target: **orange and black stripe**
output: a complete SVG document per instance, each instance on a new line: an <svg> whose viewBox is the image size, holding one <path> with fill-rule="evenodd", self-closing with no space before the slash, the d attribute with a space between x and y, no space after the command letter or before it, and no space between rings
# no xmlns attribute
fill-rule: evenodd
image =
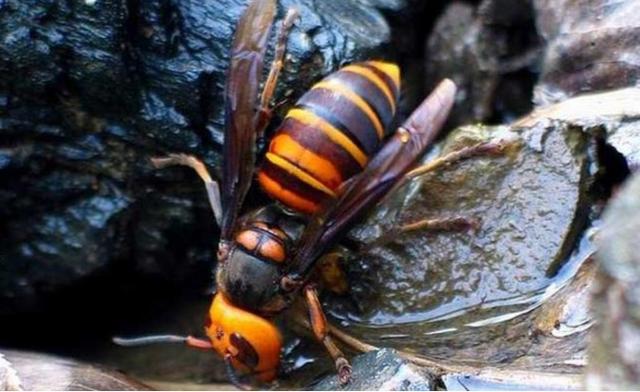
<svg viewBox="0 0 640 392"><path fill-rule="evenodd" d="M248 227L238 233L235 239L237 244L241 246L247 251L264 259L270 260L279 263L284 262L287 256L287 243L288 237L286 233L280 229L263 222L254 222Z"/></svg>
<svg viewBox="0 0 640 392"><path fill-rule="evenodd" d="M369 159L378 150L395 113L400 84L398 67L390 63L370 61L347 66L330 75L312 87L289 112L272 140L258 176L262 188L272 197L287 206L302 213L314 213L325 200L336 197L340 185L365 167Z"/></svg>

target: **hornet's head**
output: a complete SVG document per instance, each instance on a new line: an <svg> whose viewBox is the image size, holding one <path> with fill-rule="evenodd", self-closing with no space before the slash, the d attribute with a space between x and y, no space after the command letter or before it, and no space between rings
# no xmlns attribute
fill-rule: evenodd
<svg viewBox="0 0 640 392"><path fill-rule="evenodd" d="M221 292L215 295L209 311L206 328L206 332L212 344L213 348L241 374L250 374L265 382L273 380L276 376L279 363L282 344L279 331L272 322L257 315L234 306Z"/></svg>

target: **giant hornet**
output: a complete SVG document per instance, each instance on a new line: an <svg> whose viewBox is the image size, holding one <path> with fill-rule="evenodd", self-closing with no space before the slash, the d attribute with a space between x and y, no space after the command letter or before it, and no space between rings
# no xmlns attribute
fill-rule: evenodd
<svg viewBox="0 0 640 392"><path fill-rule="evenodd" d="M253 0L242 16L234 37L225 90L225 123L221 185L214 181L203 163L191 155L175 154L153 160L154 166L185 165L194 169L204 182L210 203L221 232L217 253L216 292L206 319L205 330L208 340L187 336L153 336L116 340L118 344L133 345L160 342L182 342L201 349L213 349L224 358L231 382L241 387L236 371L253 375L263 382L274 380L278 368L282 343L280 333L270 319L287 308L298 295L302 294L308 307L310 322L315 337L323 344L335 363L340 382L347 383L351 375L351 366L328 332L328 326L311 275L319 259L332 248L352 224L404 180L436 166L412 168L443 125L454 102L456 87L451 80L443 80L397 130L384 141L385 131L393 119L400 89L400 72L397 65L382 61L369 61L345 66L317 83L297 101L273 135L257 175L259 185L276 203L239 217L239 213L255 173L257 143L262 137L271 117L270 103L283 62L288 32L296 17L296 12L289 9L278 36L274 59L260 96L259 90L267 41L276 10L276 0ZM444 163L489 150L492 146L480 145L453 153L439 160ZM406 227L446 227L466 222L454 219L413 224Z"/></svg>

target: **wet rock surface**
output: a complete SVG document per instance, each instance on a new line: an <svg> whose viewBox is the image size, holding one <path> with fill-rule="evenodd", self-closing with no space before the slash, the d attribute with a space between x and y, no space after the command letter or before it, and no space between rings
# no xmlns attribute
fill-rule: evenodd
<svg viewBox="0 0 640 392"><path fill-rule="evenodd" d="M591 390L610 389L632 390L640 388L640 365L638 361L640 350L640 257L638 253L638 245L640 238L640 177L636 174L616 196L605 212L603 229L597 240L600 246L598 257L600 263L593 300L593 313L598 321L589 350L590 360L586 378L586 386Z"/></svg>
<svg viewBox="0 0 640 392"><path fill-rule="evenodd" d="M478 140L515 140L518 148L508 150L503 156L475 157L422 178L384 203L370 218L351 233L351 240L361 245L384 234L395 240L352 256L344 265L350 277L351 289L347 299L329 295L325 301L331 314L350 333L375 346L389 346L428 356L431 360L456 366L463 364L478 368L494 366L501 369L580 375L586 363L587 338L594 320L588 309L595 274L593 237L597 236L599 209L593 189L603 171L608 178L616 168L601 160L598 151L601 142L620 148L622 161L631 164L640 144L630 131L617 138L627 149L615 143L614 135L637 128L637 89L624 89L613 92L583 96L538 110L507 127L465 127L452 133L427 160ZM440 232L392 233L396 224L444 216L479 216L480 227L477 232L456 233ZM582 384L581 378L557 379L578 390Z"/></svg>
<svg viewBox="0 0 640 392"><path fill-rule="evenodd" d="M504 307L497 316L474 320L472 311L452 320L436 332L425 331L429 327L437 328L443 321L435 320L426 326L419 323L403 326L404 330L398 329L400 333L392 334L385 329L378 335L374 329L362 332L362 325L338 328L354 336L366 335L364 341L377 347L395 345L402 350L402 355L427 369L444 380L455 382L456 377L472 378L474 382L506 384L519 388L550 389L562 388L579 389L582 385L582 373L587 360L586 354L589 332L594 320L589 310L589 301L596 269L592 256L594 251L591 241L587 238L581 240L580 250L574 253L553 283L518 306ZM422 348L426 341L429 345L429 349Z"/></svg>
<svg viewBox="0 0 640 392"><path fill-rule="evenodd" d="M150 390L149 387L119 373L60 357L32 352L25 352L9 350L3 350L0 354L0 386L4 386L3 390L57 390L61 391L70 390Z"/></svg>
<svg viewBox="0 0 640 392"><path fill-rule="evenodd" d="M443 384L447 391L485 391L510 390L583 390L582 385L578 379L563 375L557 375L546 373L522 372L514 372L507 374L493 374L489 371L484 374L477 375L473 374L454 374L443 376Z"/></svg>
<svg viewBox="0 0 640 392"><path fill-rule="evenodd" d="M640 20L637 16L640 9L640 4L635 1L597 0L534 0L537 30L544 40L546 45L540 80L535 90L535 100L538 105L544 105L562 100L582 93L614 89L636 85L640 77L638 50L640 43Z"/></svg>
<svg viewBox="0 0 640 392"><path fill-rule="evenodd" d="M367 221L352 233L354 239L364 243L397 229L398 225L429 218L460 216L480 220L476 232L427 232L418 230L401 234L396 232L393 240L382 246L376 246L347 263L348 274L352 277L351 304L337 300L331 311L349 324L370 326L372 335L364 333L369 339L398 336L398 341L436 356L451 357L451 347L434 348L427 335L449 327L446 320L458 316L471 323L465 315L476 312L475 319L489 317L502 305L526 303L529 295L546 287L575 244L576 236L585 225L586 159L587 140L583 132L565 127L520 129L468 127L454 132L444 143L442 153L487 140L503 140L510 144L503 155L476 157L424 176L409 185L409 189L398 192Z"/></svg>
<svg viewBox="0 0 640 392"><path fill-rule="evenodd" d="M425 371L401 358L395 350L389 349L382 349L357 356L352 362L353 374L351 382L347 385L341 387L335 374L326 376L323 380L313 386L313 390L381 390L402 391L435 390L434 378Z"/></svg>
<svg viewBox="0 0 640 392"><path fill-rule="evenodd" d="M352 286L348 301L329 295L326 300L331 313L349 333L377 346L389 346L426 356L436 364L449 366L442 379L455 385L468 383L476 388L521 387L582 389L589 332L597 317L589 312L596 271L593 239L599 232L600 195L594 191L602 176L626 178L615 171L633 169L640 145L636 136L638 89L630 88L611 92L581 96L538 110L507 127L466 127L453 132L428 160L462 145L490 139L516 140L518 146L501 157L475 157L417 181L398 196L386 201L367 223L357 227L351 234L351 239L362 244L389 232L394 241L367 249L346 262ZM462 233L432 232L393 234L396 223L426 218L461 215L481 217L478 232ZM603 144L616 151L620 160L613 165L600 155ZM498 246L492 246L490 231L484 229L486 224L495 232ZM539 229L544 235L553 232L555 241L535 236ZM500 377L482 372L492 367L501 371ZM456 372L460 365L477 369ZM510 171L518 180L514 183L509 180ZM419 293L430 291L430 296L421 297ZM501 230L500 218L508 229ZM516 235L523 226L525 235ZM479 302L465 302L465 297ZM466 297L464 288L471 288Z"/></svg>
<svg viewBox="0 0 640 392"><path fill-rule="evenodd" d="M201 185L189 171L177 168L153 173L147 158L171 151L192 153L204 158L216 173L222 135L222 93L232 31L247 1L228 0L202 3L159 1L6 1L0 2L0 110L0 182L8 185L0 189L1 314L38 309L43 299L78 282L108 273L149 275L158 281L181 282L197 270L203 277L210 268L216 235ZM301 17L291 33L287 63L277 95L278 101L295 98L317 79L349 61L375 57L394 57L388 45L391 31L379 8L396 14L408 6L402 1L344 2L282 1L279 5L280 18L288 6L298 7Z"/></svg>

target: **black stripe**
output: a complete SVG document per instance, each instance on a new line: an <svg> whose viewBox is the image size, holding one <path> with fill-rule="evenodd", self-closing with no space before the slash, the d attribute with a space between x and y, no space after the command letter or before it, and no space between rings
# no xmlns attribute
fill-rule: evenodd
<svg viewBox="0 0 640 392"><path fill-rule="evenodd" d="M311 89L296 103L301 107L307 107L315 114L320 116L334 126L350 139L364 151L366 155L371 156L379 147L379 140L377 132L372 121L367 114L362 111L359 107L347 98L341 95L326 89Z"/></svg>
<svg viewBox="0 0 640 392"><path fill-rule="evenodd" d="M261 228L257 226L251 225L250 230L257 232L258 232L267 236L272 240L278 243L282 246L285 247L285 243L283 239L272 232L266 229Z"/></svg>
<svg viewBox="0 0 640 392"><path fill-rule="evenodd" d="M264 244L265 239L268 240L265 236L259 235L258 243L256 245L253 251L252 250L252 254L261 258L261 253L260 253L262 245ZM251 230L254 231L255 233L255 230Z"/></svg>
<svg viewBox="0 0 640 392"><path fill-rule="evenodd" d="M337 129L346 136L362 151L368 156L371 156L378 148L379 141L368 138L363 138L367 142L366 145L353 133L349 129L346 125L339 120L337 116L335 116L321 105L312 101L304 104L297 105L296 108L306 110L314 114L323 119Z"/></svg>
<svg viewBox="0 0 640 392"><path fill-rule="evenodd" d="M311 177L321 184L325 186L326 188L331 189L331 187L330 187L325 184L315 176L315 174L311 172L300 166L296 163L277 153L273 155L276 155L281 159L289 163L290 165L294 166L300 171ZM298 180L302 182L302 183L307 184L306 182L305 182L301 179ZM316 189L316 188L310 185L307 185L314 189ZM324 192L319 190L320 193L327 194ZM298 178L297 176L293 175L291 176Z"/></svg>
<svg viewBox="0 0 640 392"><path fill-rule="evenodd" d="M331 196L308 185L296 177L290 174L278 166L274 164L267 159L265 159L261 170L274 181L276 181L283 188L290 191L315 204L319 204ZM277 194L273 196L277 198Z"/></svg>
<svg viewBox="0 0 640 392"><path fill-rule="evenodd" d="M394 99L397 103L399 96L399 86L394 82L390 76L385 73L369 63L365 62L366 63L360 63L356 64L366 68L370 70L382 78L382 79L392 92Z"/></svg>
<svg viewBox="0 0 640 392"><path fill-rule="evenodd" d="M234 240L235 246L237 246L246 253L255 257L262 261L275 265L281 265L281 262L273 260L268 257L262 255L261 248L264 243L265 236L259 236L259 240L254 249L250 250L241 243ZM259 228L253 227L255 226L251 226L246 230L253 231L259 231L262 233L266 233ZM284 249L285 257L285 262L287 257L287 249L286 245L282 244ZM269 237L272 239L274 237Z"/></svg>
<svg viewBox="0 0 640 392"><path fill-rule="evenodd" d="M386 95L377 85L366 77L359 74L348 70L336 72L333 77L341 82L364 100L374 112L377 116L383 127L384 134L387 129L393 118L393 108Z"/></svg>
<svg viewBox="0 0 640 392"><path fill-rule="evenodd" d="M330 139L323 131L305 124L293 118L286 118L281 126L282 132L290 137L304 148L333 163L335 167L341 174L343 181L345 181L361 171L362 167L348 151Z"/></svg>
<svg viewBox="0 0 640 392"><path fill-rule="evenodd" d="M377 144L379 140L378 133L373 119L353 101L340 93L330 88L321 87L311 89L298 100L298 105L307 105L313 103L323 108L330 113L333 113L333 117L338 118L345 128L360 140L361 144L370 147L373 141L369 141L369 145L366 144L371 134ZM342 81L338 81L343 87L351 91ZM367 155L369 155L369 149L367 148ZM373 113L374 117L377 114Z"/></svg>
<svg viewBox="0 0 640 392"><path fill-rule="evenodd" d="M337 81L365 101L382 127L382 133L383 137L386 132L385 125L381 116L381 115L376 108L365 96L369 94L363 94L364 92L357 88L354 83L349 83L349 81L341 78L345 76L345 72L336 72L331 76L327 79L332 79ZM372 125L376 130L373 120L369 120L372 122ZM354 75L353 74L349 74L348 76Z"/></svg>

